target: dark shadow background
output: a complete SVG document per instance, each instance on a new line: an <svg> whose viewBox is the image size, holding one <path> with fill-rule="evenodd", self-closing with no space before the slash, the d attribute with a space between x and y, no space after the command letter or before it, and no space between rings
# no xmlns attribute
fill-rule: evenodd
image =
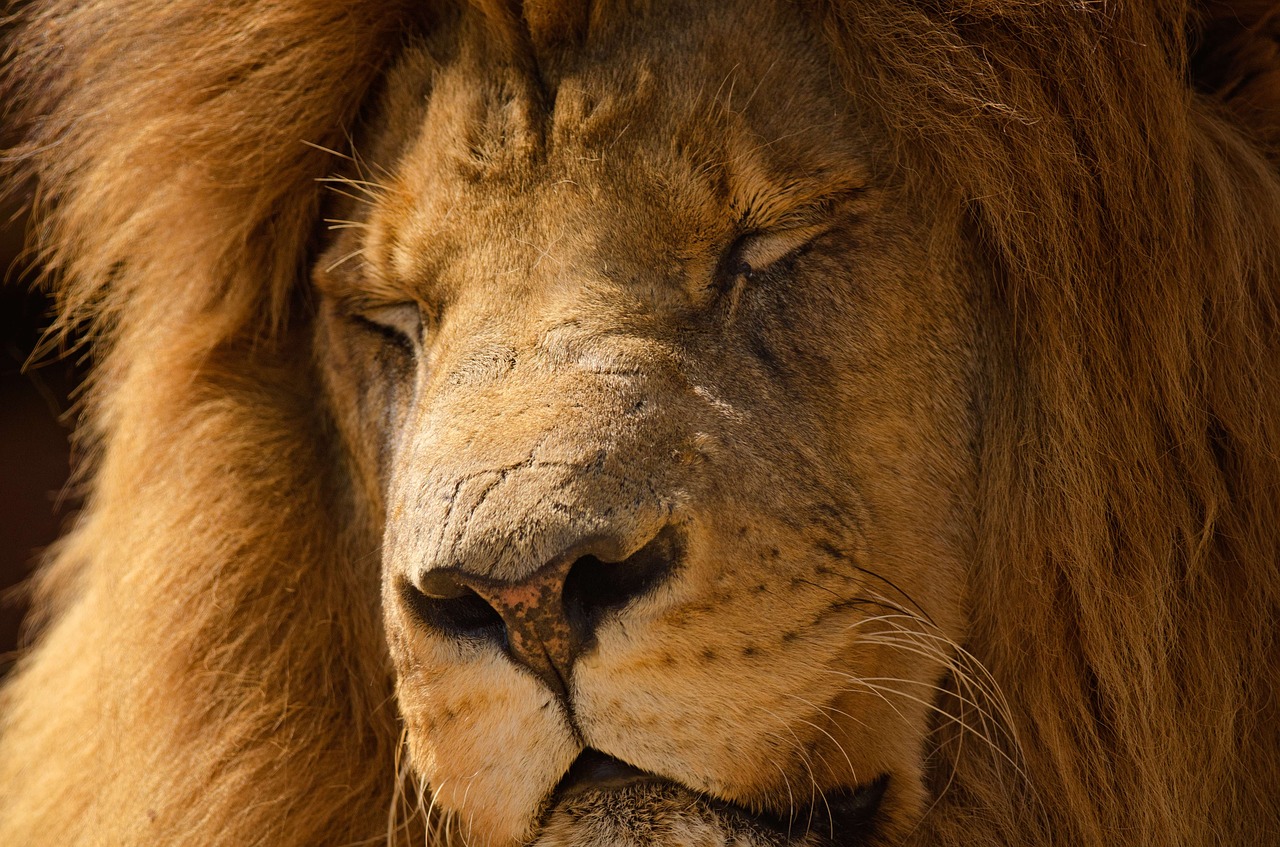
<svg viewBox="0 0 1280 847"><path fill-rule="evenodd" d="M30 269L19 261L25 218L15 218L14 203L6 203L0 213L5 226L0 232L0 268L4 269L6 282L0 286L0 675L9 667L17 641L18 625L26 604L17 586L25 579L39 551L54 539L62 521L55 506L69 470L67 411L72 379L65 361L22 369L48 322L49 303L29 288Z"/></svg>
<svg viewBox="0 0 1280 847"><path fill-rule="evenodd" d="M75 505L69 498L58 504L69 471L70 394L76 382L75 368L66 357L27 363L51 317L49 299L31 288L37 273L23 253L29 187L0 182L0 264L0 676L11 667L18 641L20 623L26 608L23 587L41 553L57 536ZM0 115L0 154L14 142L14 131ZM0 22L0 58L6 39Z"/></svg>

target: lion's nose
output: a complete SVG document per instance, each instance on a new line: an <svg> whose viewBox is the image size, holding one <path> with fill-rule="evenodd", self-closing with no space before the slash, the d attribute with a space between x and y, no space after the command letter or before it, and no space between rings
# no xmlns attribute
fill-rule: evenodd
<svg viewBox="0 0 1280 847"><path fill-rule="evenodd" d="M514 581L500 580L459 565L427 570L416 585L406 581L402 590L407 606L419 621L448 637L494 641L502 644L513 659L533 672L561 697L568 699L572 663L593 644L595 631L605 616L649 592L673 572L681 557L682 546L677 529L669 526L633 554L619 559L616 551L627 548L616 539L596 537L577 543L524 578Z"/></svg>

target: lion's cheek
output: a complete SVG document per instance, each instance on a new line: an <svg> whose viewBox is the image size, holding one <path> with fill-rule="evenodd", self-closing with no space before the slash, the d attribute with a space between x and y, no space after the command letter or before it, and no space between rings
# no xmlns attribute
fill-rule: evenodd
<svg viewBox="0 0 1280 847"><path fill-rule="evenodd" d="M436 806L443 811L456 813L459 826L473 847L492 847L529 841L543 802L580 751L561 709L545 687L498 655L464 664L433 667L421 665L401 677L397 692L407 728L414 769L432 789Z"/></svg>
<svg viewBox="0 0 1280 847"><path fill-rule="evenodd" d="M750 805L783 806L788 803L788 784L800 779L807 792L813 771L803 763L811 750L824 742L814 724L814 705L831 697L835 677L825 671L827 644L813 643L807 655L788 655L788 650L762 632L756 639L746 621L735 627L732 623L640 635L628 626L629 637L607 630L601 633L601 649L581 659L574 673L574 707L585 743L642 768L720 798Z"/></svg>

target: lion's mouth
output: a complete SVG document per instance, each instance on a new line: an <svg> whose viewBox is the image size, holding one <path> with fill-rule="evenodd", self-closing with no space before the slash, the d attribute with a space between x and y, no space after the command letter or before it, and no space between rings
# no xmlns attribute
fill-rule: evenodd
<svg viewBox="0 0 1280 847"><path fill-rule="evenodd" d="M662 783L667 781L656 775L646 772L592 748L587 748L576 759L558 785L553 796L556 803L593 791L614 791L630 785L648 783Z"/></svg>
<svg viewBox="0 0 1280 847"><path fill-rule="evenodd" d="M857 847L870 841L888 782L887 774L853 788L829 792L787 815L761 812L709 796L668 779L640 769L590 747L580 754L552 793L549 816L564 815L576 820L588 817L607 819L623 830L646 826L645 816L669 814L673 807L690 816L713 820L725 833L738 832L746 837L739 842L780 847Z"/></svg>

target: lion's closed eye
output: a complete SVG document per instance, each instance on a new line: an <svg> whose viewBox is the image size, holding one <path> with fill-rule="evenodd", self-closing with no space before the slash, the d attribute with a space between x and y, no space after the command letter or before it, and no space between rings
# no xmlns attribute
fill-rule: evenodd
<svg viewBox="0 0 1280 847"><path fill-rule="evenodd" d="M730 277L739 277L749 281L803 250L812 240L824 231L824 227L814 226L793 229L779 232L749 232L738 237L728 249L722 262L722 272Z"/></svg>
<svg viewBox="0 0 1280 847"><path fill-rule="evenodd" d="M411 355L416 355L421 349L424 342L424 325L421 309L417 303L407 302L350 309L347 313L353 323L395 345Z"/></svg>

